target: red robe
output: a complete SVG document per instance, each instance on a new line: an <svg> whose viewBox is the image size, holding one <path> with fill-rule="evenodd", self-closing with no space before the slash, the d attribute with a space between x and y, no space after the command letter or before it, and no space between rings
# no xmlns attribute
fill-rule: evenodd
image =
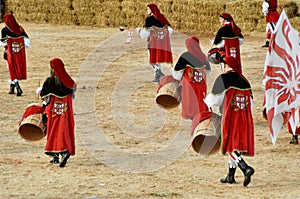
<svg viewBox="0 0 300 199"><path fill-rule="evenodd" d="M182 106L182 117L188 119L192 119L195 115L199 113L199 112L208 111L208 106L204 103L204 99L206 95L207 90L206 79L206 69L205 67L199 68L194 68L190 66L187 66L184 71L183 77L181 81L182 87L181 97L182 101L181 100Z"/></svg>
<svg viewBox="0 0 300 199"><path fill-rule="evenodd" d="M27 78L26 67L26 55L25 50L24 37L13 38L9 37L8 36L7 43L7 58L8 68L11 80L15 80L15 79L19 80L23 80Z"/></svg>
<svg viewBox="0 0 300 199"><path fill-rule="evenodd" d="M169 30L168 32L168 27L167 25L162 28L157 28L159 27L152 26L150 30L150 44L149 48L150 56L150 64L165 63L173 63L170 39Z"/></svg>
<svg viewBox="0 0 300 199"><path fill-rule="evenodd" d="M288 125L288 131L290 134L294 134L293 133L292 129L289 122ZM295 136L296 135L300 135L300 127L296 128Z"/></svg>
<svg viewBox="0 0 300 199"><path fill-rule="evenodd" d="M251 97L250 90L239 90L234 88L230 88L226 93L225 96L223 108L222 125L222 143L221 150L223 154L237 150L245 155L252 156L254 155L254 127L252 115L251 110L250 99Z"/></svg>
<svg viewBox="0 0 300 199"><path fill-rule="evenodd" d="M71 155L75 155L75 148L74 125L74 120L72 102L72 94L70 94L65 97L61 98L50 94L50 103L46 107L45 111L48 117L47 124L47 143L45 147L45 153L47 154L48 152L53 153L58 153L66 151Z"/></svg>
<svg viewBox="0 0 300 199"><path fill-rule="evenodd" d="M221 150L222 154L231 153L235 151L238 151L244 155L253 156L254 154L254 127L251 109L251 86L247 79L243 76L232 70L231 70L219 75L214 84L212 89L212 93L206 97L206 102L210 105L219 105L219 102L222 98L222 94L224 97L221 107L222 107L222 121Z"/></svg>
<svg viewBox="0 0 300 199"><path fill-rule="evenodd" d="M266 23L272 23L277 22L279 18L279 14L277 10L277 0L269 0L269 4L268 13L266 16Z"/></svg>
<svg viewBox="0 0 300 199"><path fill-rule="evenodd" d="M239 38L237 37L234 38L225 38L224 40L225 44L224 46L225 54L226 56L230 56L235 58L237 63L238 63L240 70L241 71L236 71L242 73L242 69L240 53L240 49Z"/></svg>

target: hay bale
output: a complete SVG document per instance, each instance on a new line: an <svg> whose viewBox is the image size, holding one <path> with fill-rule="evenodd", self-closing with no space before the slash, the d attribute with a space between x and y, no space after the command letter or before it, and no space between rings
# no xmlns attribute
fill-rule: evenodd
<svg viewBox="0 0 300 199"><path fill-rule="evenodd" d="M212 1L208 0L171 0L161 1L121 0L100 0L96 1L80 0L5 0L5 9L13 11L18 21L28 21L34 23L49 23L65 25L76 25L119 28L120 24L124 24L127 27L138 27L143 26L146 15L146 5L149 3L156 3L162 12L167 18L175 30L184 32L195 31L201 33L215 33L219 28L219 15L223 12L228 12L233 16L235 21L241 28L244 33L255 31L265 31L265 18L261 11L262 0L238 0L232 1L216 0ZM298 9L300 2L285 0L280 0L277 11L281 12L284 8L295 29L300 30Z"/></svg>

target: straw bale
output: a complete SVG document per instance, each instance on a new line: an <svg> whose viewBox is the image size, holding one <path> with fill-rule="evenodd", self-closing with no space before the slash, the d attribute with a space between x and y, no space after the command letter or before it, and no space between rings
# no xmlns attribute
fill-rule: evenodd
<svg viewBox="0 0 300 199"><path fill-rule="evenodd" d="M132 0L99 0L95 1L81 0L5 0L6 10L12 10L19 22L26 21L36 23L50 23L66 25L80 25L104 27L118 27L122 24L129 28L137 27L143 26L146 15L146 5L149 3L156 3L162 12L167 18L175 30L184 32L193 31L204 33L215 33L219 28L219 14L226 11L232 15L235 21L241 28L244 33L255 31L265 31L265 18L261 11L262 0L237 0L233 1L215 0L167 0L163 1L159 0L150 1ZM296 29L300 29L299 14L299 9L300 1L279 0L278 11L281 12L283 8L288 15L292 24Z"/></svg>

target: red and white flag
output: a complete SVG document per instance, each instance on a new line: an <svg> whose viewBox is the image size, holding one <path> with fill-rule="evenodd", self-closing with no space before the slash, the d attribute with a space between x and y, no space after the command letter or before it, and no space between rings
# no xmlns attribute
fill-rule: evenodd
<svg viewBox="0 0 300 199"><path fill-rule="evenodd" d="M286 14L283 10L277 23L276 28L272 35L269 48L266 55L263 79L263 85L265 89L265 104L268 122L270 130L272 143L275 144L278 135L283 126L288 122L290 123L294 134L296 129L299 124L300 91L300 46L299 32L292 27Z"/></svg>

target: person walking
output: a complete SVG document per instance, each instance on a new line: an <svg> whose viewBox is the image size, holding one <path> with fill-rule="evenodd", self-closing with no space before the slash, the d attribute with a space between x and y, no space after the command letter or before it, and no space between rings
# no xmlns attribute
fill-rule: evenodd
<svg viewBox="0 0 300 199"><path fill-rule="evenodd" d="M217 106L222 107L222 124L221 147L221 153L224 155L228 155L229 159L229 170L228 175L220 180L223 183L228 183L232 184L235 183L235 173L237 165L241 169L244 175L244 180L243 185L246 187L251 181L251 177L255 171L252 167L248 165L241 155L254 156L254 127L251 109L252 92L250 82L239 72L239 64L236 59L230 56L225 56L222 60L224 67L224 73L217 77L212 88L212 92L207 95L205 102L208 107Z"/></svg>
<svg viewBox="0 0 300 199"><path fill-rule="evenodd" d="M17 91L17 96L21 96L23 92L18 81L27 79L26 53L25 49L30 46L30 40L28 36L23 27L18 24L13 14L9 13L4 16L4 20L5 26L1 32L1 41L0 45L4 46L4 60L6 60L10 77L10 87L9 94L14 94L15 87Z"/></svg>
<svg viewBox="0 0 300 199"><path fill-rule="evenodd" d="M181 91L182 117L188 119L193 119L195 115L199 113L199 112L208 111L208 108L204 102L204 99L207 93L207 85L206 81L207 77L207 73L211 70L207 57L202 51L200 47L200 43L199 39L195 36L189 36L185 41L187 51L181 54L175 66L171 71L173 78L181 82Z"/></svg>
<svg viewBox="0 0 300 199"><path fill-rule="evenodd" d="M169 22L166 18L160 11L156 4L147 4L147 16L145 20L144 28L138 28L135 30L139 33L140 37L147 40L148 45L149 61L155 73L155 76L153 82L159 82L160 78L164 76L164 74L162 71L161 63L168 63L172 64L173 60L171 48L171 43L170 38L172 34L173 30Z"/></svg>
<svg viewBox="0 0 300 199"><path fill-rule="evenodd" d="M40 92L40 95L43 101L43 105L45 108L45 112L47 116L47 142L45 148L45 154L50 156L54 158L50 162L55 164L60 163L59 167L63 167L66 165L67 161L71 155L75 155L75 147L74 124L74 117L72 101L74 94L76 90L76 83L69 75L66 71L62 60L58 58L53 58L50 62L50 76L46 79ZM59 162L59 153L61 156L61 162Z"/></svg>

